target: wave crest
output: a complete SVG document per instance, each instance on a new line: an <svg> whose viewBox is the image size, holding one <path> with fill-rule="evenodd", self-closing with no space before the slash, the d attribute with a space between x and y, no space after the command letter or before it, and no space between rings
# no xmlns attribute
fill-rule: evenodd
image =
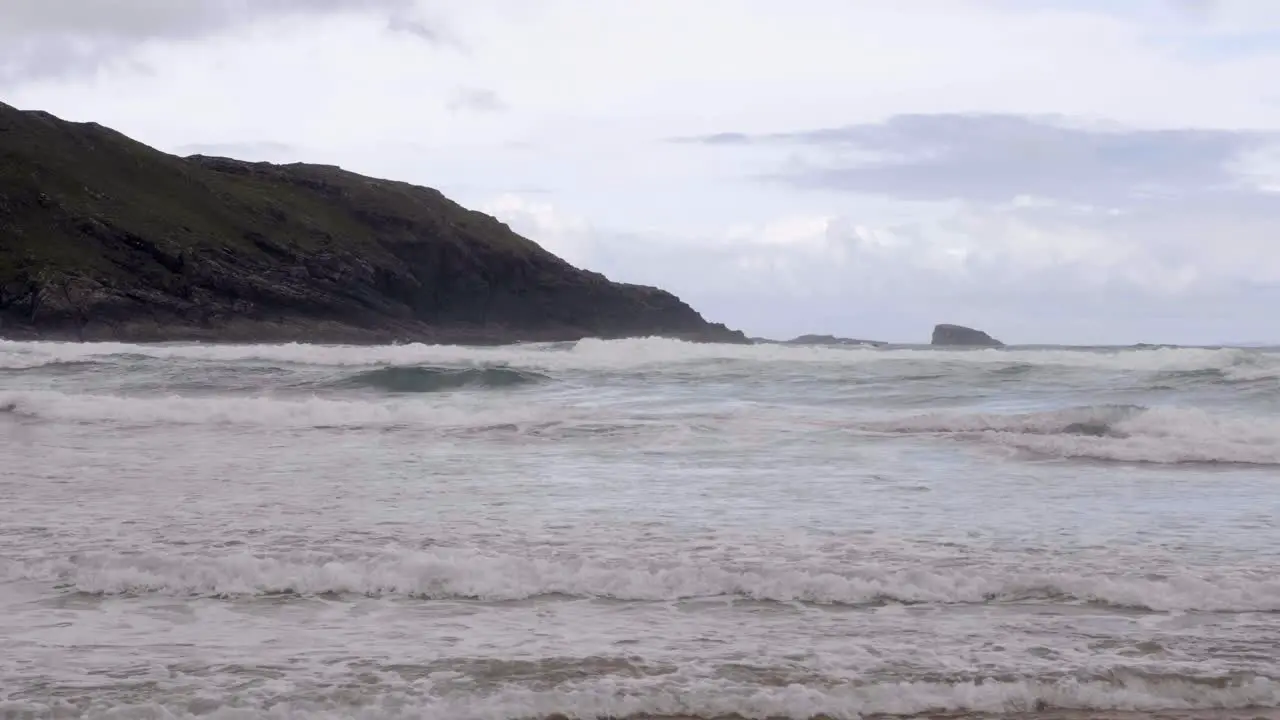
<svg viewBox="0 0 1280 720"><path fill-rule="evenodd" d="M972 568L900 569L874 565L848 568L796 568L778 564L746 568L694 561L624 565L587 558L543 558L445 548L418 551L400 550L348 558L313 551L271 555L244 553L197 558L157 553L133 555L90 553L55 561L9 563L7 579L51 582L66 591L103 595L155 594L216 597L350 595L506 601L553 596L639 601L668 601L715 598L857 606L890 604L971 604L1037 602L1088 604L1149 611L1280 612L1280 580L1228 573L1172 576L1104 575L1088 570L1001 571L993 569L977 572Z"/></svg>
<svg viewBox="0 0 1280 720"><path fill-rule="evenodd" d="M937 413L864 425L867 430L899 434L927 434L984 441L1045 456L1158 464L1216 463L1229 464L1280 465L1280 419L1219 413L1196 408L1166 407L1149 408L1131 405L1101 405L1020 414L960 413Z"/></svg>
<svg viewBox="0 0 1280 720"><path fill-rule="evenodd" d="M770 718L781 720L854 720L865 717L952 718L975 712L982 717L1051 718L1055 720L1095 720L1100 710L1113 720L1142 720L1157 711L1160 718L1194 720L1250 718L1268 720L1280 717L1280 681L1265 676L1217 675L1207 677L1149 676L1119 672L1112 677L992 678L831 683L820 685L796 683L773 685L749 684L687 668L657 675L609 675L574 678L546 688L512 683L490 687L457 681L468 677L452 671L426 677L409 688L391 672L364 673L357 684L365 691L357 702L346 691L347 683L327 692L230 693L196 698L162 690L157 701L140 704L135 696L104 707L100 701L79 703L0 700L0 712L10 717L139 717L178 720L267 720L412 719L491 720L510 717L531 720L610 718L617 720L740 720ZM87 691L75 689L71 698Z"/></svg>
<svg viewBox="0 0 1280 720"><path fill-rule="evenodd" d="M518 387L550 380L549 376L536 372L504 367L473 367L463 368L419 365L415 366L389 366L356 373L333 384L338 387L374 389L391 393L424 393L448 391L468 388L499 389Z"/></svg>
<svg viewBox="0 0 1280 720"><path fill-rule="evenodd" d="M576 342L477 347L412 344L376 346L344 346L293 344L269 345L146 345L115 343L33 343L0 340L0 366L41 364L52 361L113 360L126 356L140 356L160 360L189 360L224 362L260 361L295 365L340 367L489 364L555 371L566 370L623 371L634 368L728 361L840 366L907 362L952 368L1011 368L1000 373L1017 375L1040 368L1153 373L1216 370L1235 379L1280 378L1280 353L1264 349L1166 347L1154 348L1019 348L952 350L918 347L849 347L700 344L660 338L637 338L612 340L586 339ZM909 372L919 376L919 366Z"/></svg>

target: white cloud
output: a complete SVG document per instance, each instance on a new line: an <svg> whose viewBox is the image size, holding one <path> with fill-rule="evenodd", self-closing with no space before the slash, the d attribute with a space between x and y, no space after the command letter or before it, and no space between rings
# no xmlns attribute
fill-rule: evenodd
<svg viewBox="0 0 1280 720"><path fill-rule="evenodd" d="M4 23L0 25L0 83L83 75L93 76L104 70L131 73L151 73L155 68L128 55L150 43L184 41L206 38L271 19L293 22L330 14L390 14L387 21L388 29L400 29L435 43L445 43L445 33L422 22L407 20L402 13L413 6L412 0L156 0L77 0L72 8L72 0L4 0Z"/></svg>
<svg viewBox="0 0 1280 720"><path fill-rule="evenodd" d="M517 232L533 240L549 251L578 267L591 267L596 265L596 233L583 217L566 214L547 202L541 202L512 193L507 193L477 206L478 210L492 215L509 224Z"/></svg>
<svg viewBox="0 0 1280 720"><path fill-rule="evenodd" d="M506 105L491 89L463 87L455 90L449 104L450 110L477 112L483 113L488 112L500 112L507 109Z"/></svg>
<svg viewBox="0 0 1280 720"><path fill-rule="evenodd" d="M511 128L534 135L566 136L591 126L664 134L816 127L875 120L901 112L963 112L1063 113L1160 126L1175 124L1222 127L1277 122L1280 112L1257 88L1278 64L1274 55L1198 65L1146 40L1151 24L1063 6L1010 11L1011 4L966 0L919 0L910 4L801 0L784 6L762 0L733 0L718 3L612 0L479 0L463 4L422 3L396 10L399 16L447 26L469 52L440 52L384 32L397 1L344 5L363 9L354 17L320 13L258 14L254 22L193 44L152 43L136 50L157 75L149 80L122 68L107 74L97 88L81 88L78 106L94 100L99 113L131 118L139 128L168 125L122 108L139 94L162 96L198 84L210 104L230 105L219 114L246 115L262 134L278 132L278 123L323 122L310 111L316 99L339 91L353 102L323 119L324 125L349 126L376 95L377 116L410 114L429 125L444 109L425 111L423 96L447 97L458 84L489 89L524 112ZM201 14L168 12L178 17L147 37L169 38L161 30ZM225 103L236 89L247 93L246 103ZM18 87L20 97L59 95ZM66 32L86 30L85 24L66 20ZM313 10L344 6L339 0L326 0ZM419 137L405 128L393 137ZM385 130L380 117L368 131ZM204 0L198 7L228 4Z"/></svg>
<svg viewBox="0 0 1280 720"><path fill-rule="evenodd" d="M1280 286L1280 255L1268 250L1274 222L1250 227L1223 225L1224 232L1254 233L1226 244L1198 234L1203 226L1178 227L1178 219L1160 225L1168 240L1160 245L1143 241L1152 235L1129 230L1151 220L1110 213L1083 213L1071 206L991 207L965 203L938 221L876 226L845 216L796 216L756 225L736 224L710 235L678 238L639 235L596 226L549 203L508 196L486 209L568 259L589 259L591 266L619 280L662 284L716 317L754 333L787 337L811 329L902 341L920 341L925 326L965 313L977 324L998 324L1015 342L1106 342L1163 341L1176 334L1185 342L1220 342L1231 338L1258 337L1268 321L1255 315L1240 315L1251 305L1241 288ZM822 316L821 328L806 318Z"/></svg>

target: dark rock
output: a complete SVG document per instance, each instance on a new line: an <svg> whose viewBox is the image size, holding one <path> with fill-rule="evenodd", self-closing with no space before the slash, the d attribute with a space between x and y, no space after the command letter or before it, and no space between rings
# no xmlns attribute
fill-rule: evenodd
<svg viewBox="0 0 1280 720"><path fill-rule="evenodd" d="M947 324L939 324L933 329L931 344L937 346L966 346L989 347L1000 347L1004 344L984 332L962 326Z"/></svg>
<svg viewBox="0 0 1280 720"><path fill-rule="evenodd" d="M865 346L874 346L878 347L887 344L879 341L846 338L829 335L821 335L809 334L797 337L787 341L783 344L794 345L842 345Z"/></svg>
<svg viewBox="0 0 1280 720"><path fill-rule="evenodd" d="M0 103L0 333L9 337L156 340L363 342L415 341L482 343L574 340L586 337L664 336L699 341L747 343L745 335L709 321L675 296L657 288L618 283L571 265L489 216L459 206L434 189L369 178L328 165L279 165L197 156L182 158L162 153L97 124L66 122L46 113L22 112Z"/></svg>

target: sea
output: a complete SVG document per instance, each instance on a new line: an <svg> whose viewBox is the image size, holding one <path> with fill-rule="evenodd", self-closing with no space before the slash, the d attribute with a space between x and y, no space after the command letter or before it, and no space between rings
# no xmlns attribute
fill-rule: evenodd
<svg viewBox="0 0 1280 720"><path fill-rule="evenodd" d="M0 719L363 719L538 720L592 718L1280 718L1280 349L1187 347L958 349L689 344L664 338L497 346L150 345L0 342Z"/></svg>

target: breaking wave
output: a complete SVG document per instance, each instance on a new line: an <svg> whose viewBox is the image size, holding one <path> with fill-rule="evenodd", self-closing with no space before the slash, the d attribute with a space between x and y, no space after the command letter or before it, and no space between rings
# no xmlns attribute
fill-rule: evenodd
<svg viewBox="0 0 1280 720"><path fill-rule="evenodd" d="M113 422L129 424L210 424L321 428L332 427L395 426L413 423L429 423L445 427L456 421L466 423L462 412L420 403L400 402L380 403L318 398L279 399L265 396L245 397L132 397L113 395L70 394L51 390L0 393L0 411L36 419L78 422ZM503 420L524 419L513 416Z"/></svg>
<svg viewBox="0 0 1280 720"><path fill-rule="evenodd" d="M549 376L537 372L501 367L483 367L457 368L433 366L390 366L359 372L332 384L337 388L365 388L393 393L427 393L472 388L496 389L516 387L550 380Z"/></svg>
<svg viewBox="0 0 1280 720"><path fill-rule="evenodd" d="M1274 381L1280 380L1280 367L1264 362L1240 362L1226 367L1210 367L1186 370L1173 370L1156 373L1155 382L1168 382L1172 387L1221 384L1230 385L1243 385L1263 383L1275 385Z"/></svg>
<svg viewBox="0 0 1280 720"><path fill-rule="evenodd" d="M412 344L377 346L345 346L294 344L270 345L146 345L115 343L37 343L0 341L0 365L25 367L56 361L109 360L123 356L140 356L161 360L194 360L224 362L256 361L313 366L442 366L480 364L527 368L541 371L567 369L611 371L660 365L724 361L818 364L842 366L906 362L959 367L1011 367L1001 373L1017 375L1038 368L1164 373L1218 372L1228 379L1280 379L1280 353L1259 349L1225 348L1064 348L948 350L926 348L700 344L660 338L614 340L587 339L571 343L524 344L493 347L476 347Z"/></svg>
<svg viewBox="0 0 1280 720"><path fill-rule="evenodd" d="M0 392L0 417L7 415L41 421L145 427L160 425L197 425L236 428L341 430L355 428L424 431L455 438L507 438L548 439L642 437L687 437L690 433L723 432L735 417L725 413L677 418L595 408L580 408L533 403L467 401L467 397L436 401L415 397L380 399L376 401L316 397L230 396L135 396L74 394L44 390L36 391Z"/></svg>
<svg viewBox="0 0 1280 720"><path fill-rule="evenodd" d="M985 414L935 413L864 425L866 429L895 434L931 434L964 439L975 439L1046 456L1159 464L1210 463L1280 465L1280 419L1212 412L1197 408L1102 405L1020 414Z"/></svg>
<svg viewBox="0 0 1280 720"><path fill-rule="evenodd" d="M1088 570L1003 571L992 568L887 569L874 565L841 569L799 568L778 564L744 568L690 560L673 563L634 562L626 564L582 558L544 558L446 548L424 550L388 550L379 554L344 557L318 552L296 552L272 555L246 553L196 557L155 553L129 554L94 552L51 561L11 562L5 571L9 581L32 580L53 583L64 591L104 595L160 594L227 598L290 595L349 595L505 601L554 596L632 601L668 601L717 598L855 606L899 604L1073 603L1152 611L1280 612L1280 578L1223 572L1211 576L1102 574Z"/></svg>
<svg viewBox="0 0 1280 720"><path fill-rule="evenodd" d="M263 427L302 428L402 427L411 425L445 430L538 429L591 419L577 417L567 410L552 418L536 407L514 406L479 410L468 405L430 403L411 400L374 402L313 397L281 398L266 396L236 397L198 397L194 396L138 397L107 395L68 394L57 391L0 392L0 412L37 419L91 423L102 422L145 425L157 424L236 425Z"/></svg>
<svg viewBox="0 0 1280 720"><path fill-rule="evenodd" d="M237 692L223 700L213 696L172 698L166 703L121 702L104 708L101 703L0 701L0 713L13 717L123 717L219 720L337 720L341 719L424 720L584 720L597 717L619 720L764 720L854 720L865 717L955 717L958 712L1004 717L1084 720L1103 710L1111 720L1139 720L1155 710L1170 720L1248 718L1271 720L1279 716L1280 682L1270 677L1240 674L1205 677L1159 676L1121 670L1106 676L1027 678L990 677L872 682L784 683L747 683L710 674L702 668L653 673L580 674L547 688L503 683L487 692L460 672L446 672L424 678L411 690L391 672L368 673L325 692ZM366 694L356 704L350 696L349 686L361 686Z"/></svg>
<svg viewBox="0 0 1280 720"><path fill-rule="evenodd" d="M108 363L97 360L59 360L40 357L10 357L0 359L0 374L16 374L33 371L54 372L73 372L79 370L104 366Z"/></svg>

